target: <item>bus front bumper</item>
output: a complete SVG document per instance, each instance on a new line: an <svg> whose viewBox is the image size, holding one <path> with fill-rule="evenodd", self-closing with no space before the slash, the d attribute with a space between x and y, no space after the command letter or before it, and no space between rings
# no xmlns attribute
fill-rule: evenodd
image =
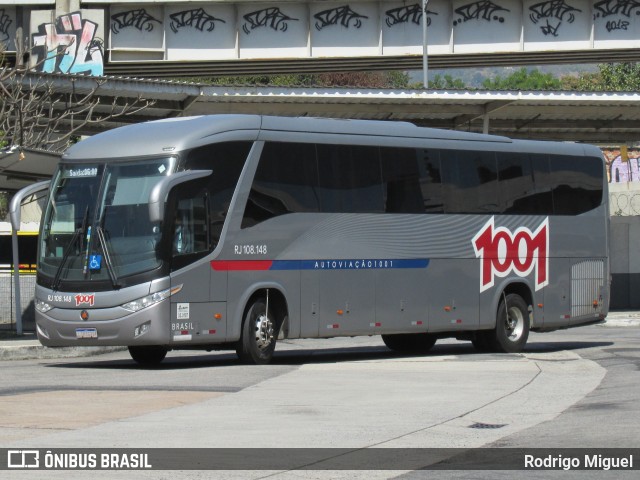
<svg viewBox="0 0 640 480"><path fill-rule="evenodd" d="M36 310L36 328L39 341L45 346L55 347L76 346L125 346L148 345L168 345L170 337L170 310L168 301L161 302L136 312L129 312L120 307L84 311L88 317L85 321L81 310L55 308L45 313Z"/></svg>

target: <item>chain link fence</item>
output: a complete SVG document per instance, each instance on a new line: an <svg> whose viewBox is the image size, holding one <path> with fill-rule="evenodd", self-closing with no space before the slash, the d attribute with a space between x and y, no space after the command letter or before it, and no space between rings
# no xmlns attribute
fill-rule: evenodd
<svg viewBox="0 0 640 480"><path fill-rule="evenodd" d="M16 331L15 293L13 273L0 273L0 330L5 331ZM36 275L24 273L20 275L20 296L22 311L22 319L23 331L28 332L35 332L35 315L34 298L36 279Z"/></svg>

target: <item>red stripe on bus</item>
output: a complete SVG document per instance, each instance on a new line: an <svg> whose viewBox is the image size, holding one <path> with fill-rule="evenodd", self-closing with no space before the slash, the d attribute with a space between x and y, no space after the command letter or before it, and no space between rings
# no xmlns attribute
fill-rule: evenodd
<svg viewBox="0 0 640 480"><path fill-rule="evenodd" d="M231 260L214 260L210 262L212 268L216 271L248 271L269 270L271 267L273 262L270 260L258 260L254 261L238 260L235 261Z"/></svg>

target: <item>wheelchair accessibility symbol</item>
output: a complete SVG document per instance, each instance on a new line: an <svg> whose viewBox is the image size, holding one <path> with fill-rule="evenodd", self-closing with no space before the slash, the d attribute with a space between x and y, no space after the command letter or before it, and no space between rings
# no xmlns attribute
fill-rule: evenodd
<svg viewBox="0 0 640 480"><path fill-rule="evenodd" d="M90 271L91 270L100 270L101 268L102 256L100 255L90 255L89 264Z"/></svg>

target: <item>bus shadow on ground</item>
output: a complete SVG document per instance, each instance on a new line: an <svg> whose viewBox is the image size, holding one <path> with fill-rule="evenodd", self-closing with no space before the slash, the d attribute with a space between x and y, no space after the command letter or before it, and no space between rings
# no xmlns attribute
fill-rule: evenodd
<svg viewBox="0 0 640 480"><path fill-rule="evenodd" d="M454 357L446 360L455 361L518 359L524 354L535 353L550 353L562 351L607 347L615 344L611 342L574 341L557 341L553 342L534 342L527 344L523 353L509 353L479 352L468 342L437 344L428 352L423 354L405 354L392 351L384 346L357 346L353 347L304 349L276 351L269 366L300 366L308 364L322 364L361 361L380 361L392 359L436 359L443 356ZM93 359L89 361L85 359L69 362L48 364L47 367L62 368L124 369L143 369L166 370L233 367L242 367L265 368L261 366L243 365L233 352L190 353L185 355L177 351L170 352L161 364L153 366L137 365L132 359Z"/></svg>

